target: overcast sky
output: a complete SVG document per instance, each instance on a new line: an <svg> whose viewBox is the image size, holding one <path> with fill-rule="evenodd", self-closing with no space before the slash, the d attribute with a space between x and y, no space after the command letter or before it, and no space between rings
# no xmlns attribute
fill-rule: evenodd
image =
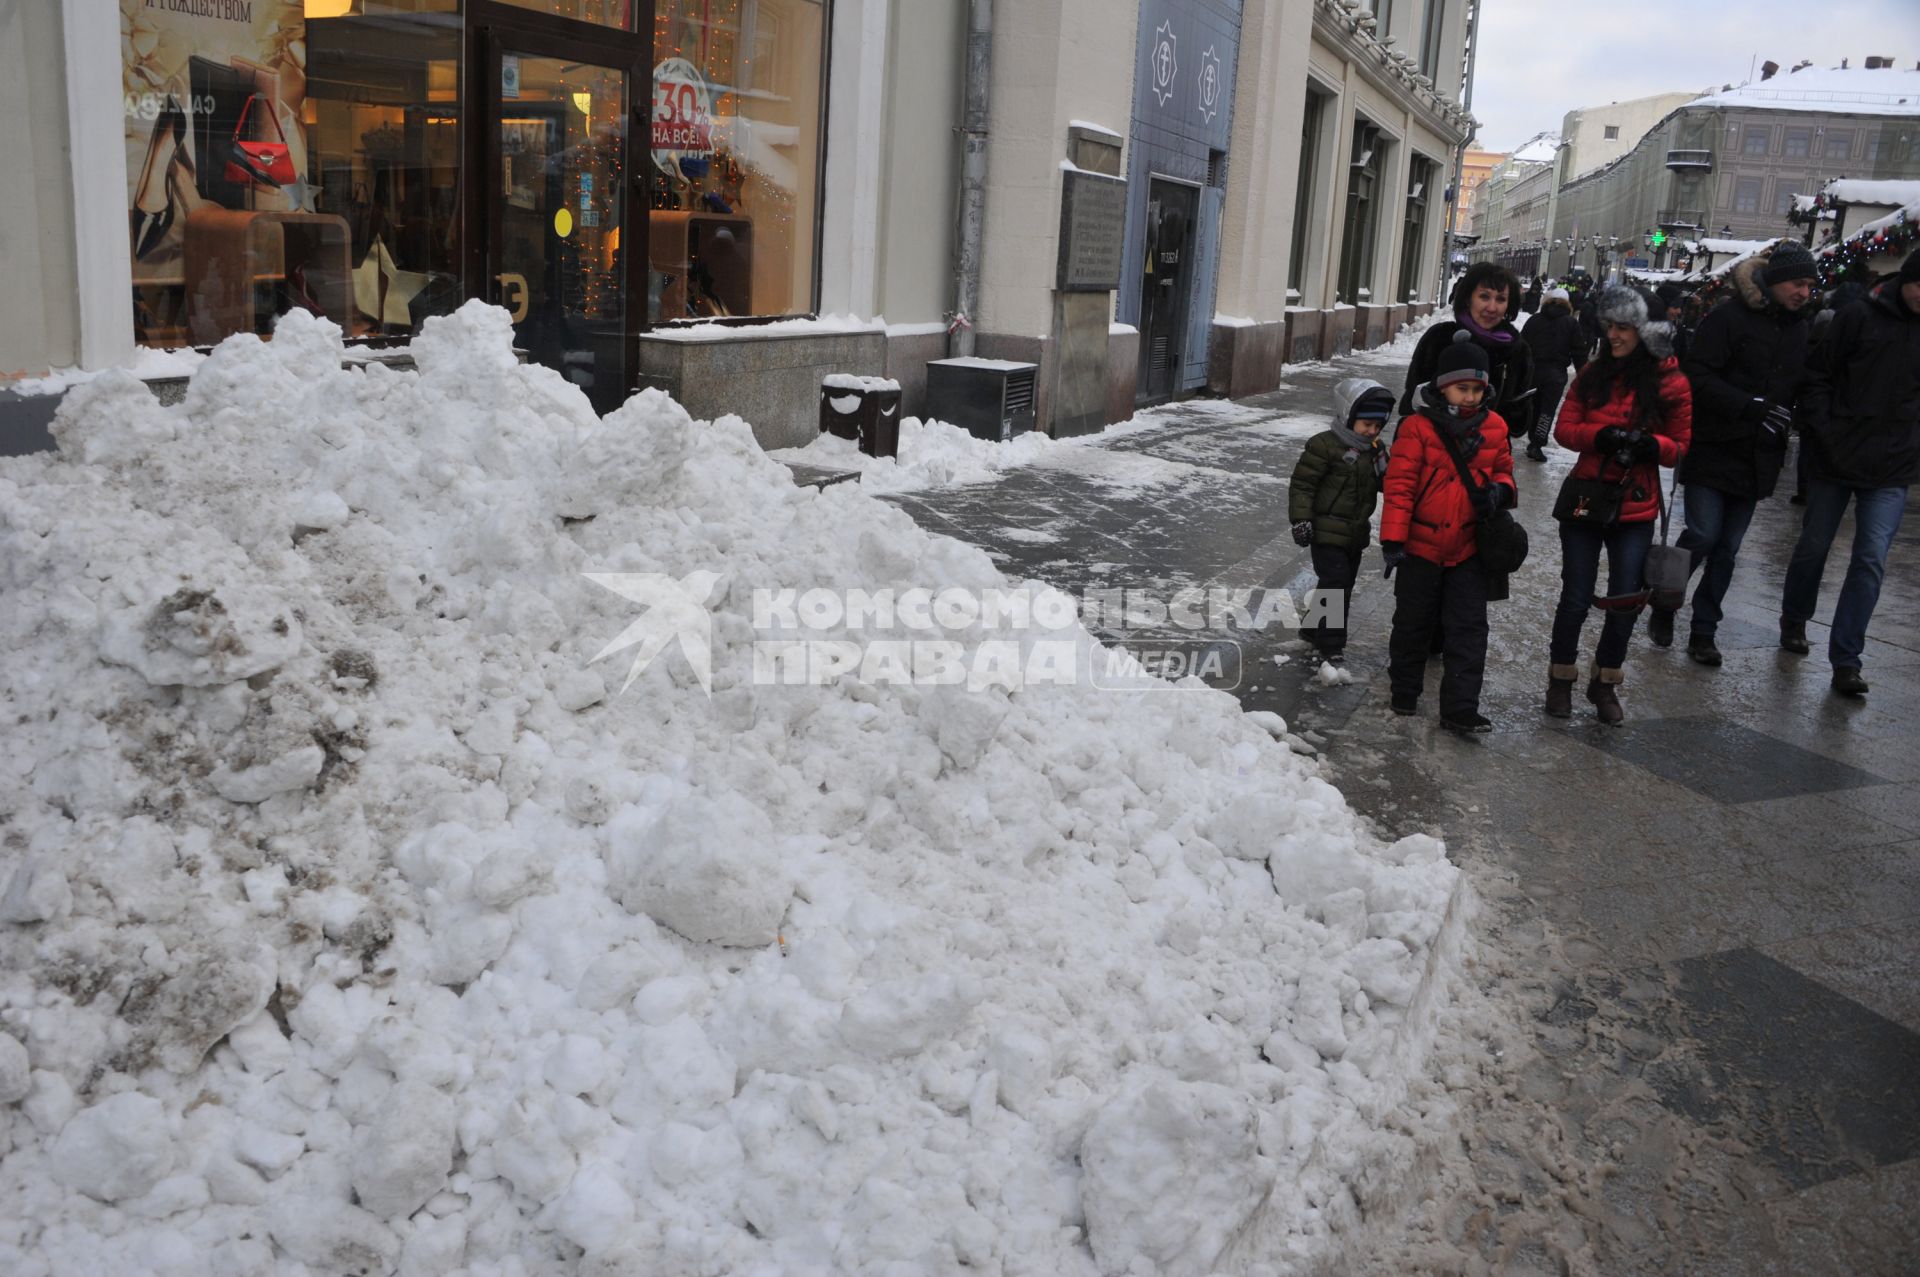
<svg viewBox="0 0 1920 1277"><path fill-rule="evenodd" d="M1897 66L1911 69L1920 58L1920 0L1585 0L1483 0L1472 109L1481 124L1480 147L1507 152L1541 131L1558 132L1566 111L1670 91L1691 91L1749 80L1751 69L1771 58L1784 69L1805 58L1820 66L1838 66L1843 56L1858 68L1869 54L1893 56Z"/></svg>

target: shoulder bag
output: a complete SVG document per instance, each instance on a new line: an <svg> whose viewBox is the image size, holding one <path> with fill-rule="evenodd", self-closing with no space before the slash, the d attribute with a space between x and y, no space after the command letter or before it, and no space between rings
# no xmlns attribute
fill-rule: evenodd
<svg viewBox="0 0 1920 1277"><path fill-rule="evenodd" d="M1486 571L1498 575L1505 575L1517 570L1525 561L1529 548L1528 536L1525 529L1507 508L1502 507L1494 510L1476 525L1476 549ZM1465 490L1470 494L1479 488L1464 460L1453 446L1444 429L1436 425L1435 432L1456 468Z"/></svg>
<svg viewBox="0 0 1920 1277"><path fill-rule="evenodd" d="M1656 496L1660 501L1660 540L1649 548L1644 569L1645 584L1648 589L1652 606L1669 611L1678 610L1683 604L1692 566L1692 552L1679 546L1667 544L1671 493L1665 492L1656 483ZM1677 469L1674 483L1677 488Z"/></svg>

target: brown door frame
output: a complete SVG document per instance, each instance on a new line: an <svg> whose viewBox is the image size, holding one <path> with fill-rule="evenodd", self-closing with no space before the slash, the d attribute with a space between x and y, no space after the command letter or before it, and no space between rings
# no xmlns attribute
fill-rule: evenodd
<svg viewBox="0 0 1920 1277"><path fill-rule="evenodd" d="M651 165L652 50L656 0L633 0L637 32L553 16L493 0L467 0L463 52L463 159L465 196L462 202L463 285L467 295L498 304L502 298L492 269L494 248L501 242L501 200L499 188L502 53L509 50L565 59L626 72L628 117L622 160L627 187L622 193L620 231L625 297L619 376L625 390L633 390L638 376L638 337L650 325L646 306L651 217L643 164Z"/></svg>

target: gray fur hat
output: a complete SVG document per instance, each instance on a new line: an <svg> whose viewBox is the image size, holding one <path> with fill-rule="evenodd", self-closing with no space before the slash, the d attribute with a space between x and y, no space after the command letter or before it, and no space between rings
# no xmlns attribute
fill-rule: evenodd
<svg viewBox="0 0 1920 1277"><path fill-rule="evenodd" d="M1642 344L1656 360L1664 360L1674 353L1674 326L1661 318L1649 323L1649 308L1646 295L1638 290L1620 286L1611 286L1600 292L1596 304L1598 317L1602 323L1631 325L1638 331Z"/></svg>

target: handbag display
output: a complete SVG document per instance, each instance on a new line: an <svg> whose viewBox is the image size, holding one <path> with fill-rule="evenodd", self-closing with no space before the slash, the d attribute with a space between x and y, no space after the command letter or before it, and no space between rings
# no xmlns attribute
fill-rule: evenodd
<svg viewBox="0 0 1920 1277"><path fill-rule="evenodd" d="M1498 575L1510 574L1524 564L1529 549L1528 536L1523 525L1506 508L1499 508L1477 523L1476 530L1476 550L1486 571ZM1478 488L1465 461L1454 448L1442 429L1435 429L1444 448L1453 462L1464 487L1470 493Z"/></svg>
<svg viewBox="0 0 1920 1277"><path fill-rule="evenodd" d="M251 111L262 95L254 94L248 97L234 130L231 150L224 175L227 181L240 184L250 181L260 186L277 187L293 182L296 176L289 145L275 110L269 102L262 107L279 140L275 142L246 140L244 136Z"/></svg>
<svg viewBox="0 0 1920 1277"><path fill-rule="evenodd" d="M1656 486L1656 496L1660 498L1660 540L1649 548L1644 569L1644 576L1652 606L1669 611L1677 610L1683 605L1692 566L1692 552L1681 547L1667 544L1671 494L1662 492Z"/></svg>

